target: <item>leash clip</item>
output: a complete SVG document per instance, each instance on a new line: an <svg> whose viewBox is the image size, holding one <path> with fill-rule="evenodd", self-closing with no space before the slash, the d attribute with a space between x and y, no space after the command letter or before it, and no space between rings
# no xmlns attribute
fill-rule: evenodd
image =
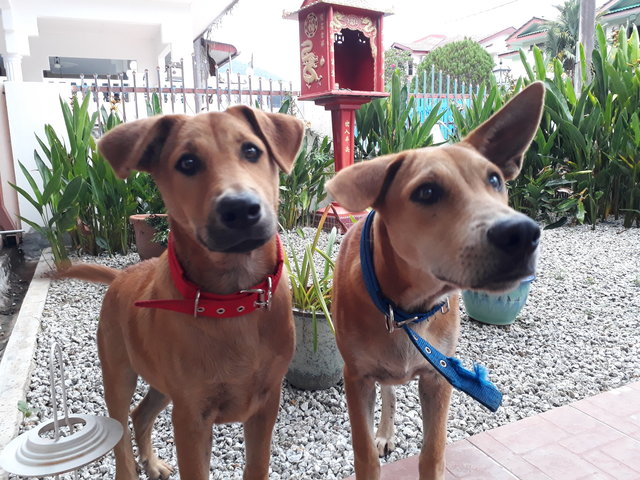
<svg viewBox="0 0 640 480"><path fill-rule="evenodd" d="M205 309L204 307L199 307L199 301L201 293L201 289L198 289L194 301L194 312L193 314L194 318L198 318L198 313L202 313L206 310Z"/></svg>
<svg viewBox="0 0 640 480"><path fill-rule="evenodd" d="M267 280L268 286L266 290L261 288L241 290L240 293L256 293L259 299L254 302L254 306L258 308L264 308L268 311L272 310L271 309L272 291L272 277L268 275Z"/></svg>

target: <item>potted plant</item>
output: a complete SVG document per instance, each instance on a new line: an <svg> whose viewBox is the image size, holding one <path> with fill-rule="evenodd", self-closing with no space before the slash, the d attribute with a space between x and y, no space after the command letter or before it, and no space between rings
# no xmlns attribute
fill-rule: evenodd
<svg viewBox="0 0 640 480"><path fill-rule="evenodd" d="M334 227L329 234L326 248L322 250L317 246L328 209L318 223L312 243L306 245L302 253L294 251L288 234L284 261L287 269L292 294L293 312L296 331L296 351L287 373L286 377L290 384L298 388L309 390L325 389L337 384L342 376L343 362L335 341L335 335L330 310L333 280L334 262L331 257L336 243L337 231Z"/></svg>
<svg viewBox="0 0 640 480"><path fill-rule="evenodd" d="M166 214L135 214L128 217L133 228L137 250L141 260L145 260L151 258L159 256L167 249L169 225Z"/></svg>
<svg viewBox="0 0 640 480"><path fill-rule="evenodd" d="M161 255L167 247L169 226L167 215L159 212L165 212L165 207L157 186L149 174L142 172L138 172L138 181L136 184L137 188L134 192L141 212L130 216L129 220L133 228L137 250L140 257L143 260Z"/></svg>

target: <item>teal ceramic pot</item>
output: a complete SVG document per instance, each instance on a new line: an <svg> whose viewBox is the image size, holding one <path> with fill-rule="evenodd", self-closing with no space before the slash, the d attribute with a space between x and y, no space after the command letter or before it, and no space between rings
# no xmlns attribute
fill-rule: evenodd
<svg viewBox="0 0 640 480"><path fill-rule="evenodd" d="M466 290L462 292L464 304L469 317L473 319L484 323L498 325L507 325L512 324L519 313L525 305L531 286L534 276L529 276L521 282L520 286L511 291L499 294L491 294L483 292L471 291Z"/></svg>

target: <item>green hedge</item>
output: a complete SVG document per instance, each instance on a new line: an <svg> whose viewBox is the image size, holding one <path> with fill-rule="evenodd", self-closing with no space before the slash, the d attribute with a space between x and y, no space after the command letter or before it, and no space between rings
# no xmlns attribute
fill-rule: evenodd
<svg viewBox="0 0 640 480"><path fill-rule="evenodd" d="M575 219L579 223L587 222L592 224L610 217L623 218L625 227L631 227L634 222L640 226L640 52L637 29L629 38L623 28L619 32L613 45L608 45L602 26L597 26L597 45L593 53L592 81L588 82L585 76L581 91L575 91L572 80L564 72L561 64L557 59L550 65L545 64L541 50L534 48L534 66L528 65L523 52L520 53L528 76L523 80L519 80L512 91L504 92L494 83L481 89L468 109L454 114L459 138L484 121L514 94L533 81L540 80L545 82L547 92L542 122L531 147L526 156L522 173L511 185L510 199L514 207L553 226ZM581 56L582 72L588 71L583 50Z"/></svg>

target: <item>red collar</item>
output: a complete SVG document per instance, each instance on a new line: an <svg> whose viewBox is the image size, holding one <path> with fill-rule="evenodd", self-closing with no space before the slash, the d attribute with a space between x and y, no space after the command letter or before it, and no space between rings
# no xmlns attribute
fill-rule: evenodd
<svg viewBox="0 0 640 480"><path fill-rule="evenodd" d="M184 299L152 300L135 301L135 306L147 308L156 308L188 314L198 317L229 318L247 314L261 308L270 309L272 296L277 287L283 271L283 254L280 238L276 234L277 254L277 263L275 273L266 277L264 281L257 285L229 295L219 295L201 291L199 287L187 279L176 255L172 237L169 235L168 250L168 258L171 276L175 286L182 295Z"/></svg>

